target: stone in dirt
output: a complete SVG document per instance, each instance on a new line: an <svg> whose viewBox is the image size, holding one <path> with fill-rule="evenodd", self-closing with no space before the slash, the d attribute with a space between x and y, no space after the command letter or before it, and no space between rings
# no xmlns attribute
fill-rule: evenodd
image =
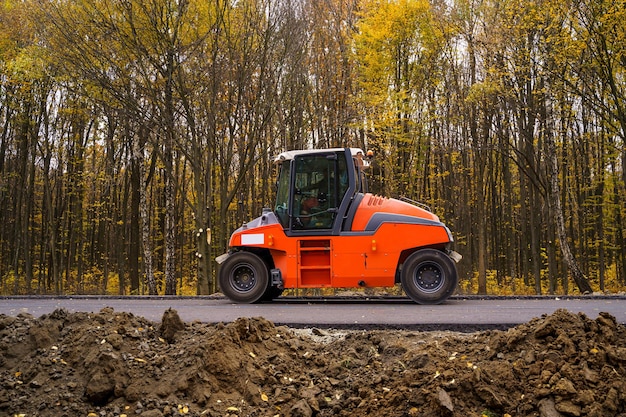
<svg viewBox="0 0 626 417"><path fill-rule="evenodd" d="M175 339L177 333L185 328L185 326L183 322L180 318L176 310L172 310L171 308L164 312L162 319L161 326L160 330L163 338L169 343L173 343Z"/></svg>

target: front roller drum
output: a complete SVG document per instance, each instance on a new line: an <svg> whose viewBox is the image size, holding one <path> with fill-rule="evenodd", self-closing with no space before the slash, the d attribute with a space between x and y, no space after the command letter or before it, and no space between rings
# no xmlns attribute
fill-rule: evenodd
<svg viewBox="0 0 626 417"><path fill-rule="evenodd" d="M269 283L269 273L266 263L258 256L249 252L242 251L230 255L220 266L218 277L219 285L222 292L225 296L234 301L240 303L253 303L262 300L268 289Z"/></svg>
<svg viewBox="0 0 626 417"><path fill-rule="evenodd" d="M457 285L458 277L455 264L447 254L441 251L433 249L423 249L413 253L407 258L402 267L401 276L401 284L406 294L414 301L419 304L439 304L446 300L454 291Z"/></svg>

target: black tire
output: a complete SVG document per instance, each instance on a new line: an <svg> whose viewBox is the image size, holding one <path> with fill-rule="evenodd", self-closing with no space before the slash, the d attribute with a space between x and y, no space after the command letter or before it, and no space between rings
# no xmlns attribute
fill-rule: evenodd
<svg viewBox="0 0 626 417"><path fill-rule="evenodd" d="M432 249L422 249L409 256L402 266L401 277L402 286L406 294L414 301L419 304L439 304L446 300L454 291L457 284L458 278L455 264L444 252Z"/></svg>
<svg viewBox="0 0 626 417"><path fill-rule="evenodd" d="M243 251L232 254L224 261L220 267L218 280L222 293L227 297L233 301L241 303L254 303L261 300L268 288L269 278L268 268L263 260L255 254Z"/></svg>

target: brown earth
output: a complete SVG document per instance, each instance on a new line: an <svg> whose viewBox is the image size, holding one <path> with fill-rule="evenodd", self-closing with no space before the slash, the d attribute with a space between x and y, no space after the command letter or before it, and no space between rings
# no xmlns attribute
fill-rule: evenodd
<svg viewBox="0 0 626 417"><path fill-rule="evenodd" d="M261 318L241 319L228 324L183 323L174 309L165 311L161 324L107 308L98 313L69 313L63 309L38 318L25 314L14 317L0 315L0 416L95 416L285 416L531 416L554 417L563 416L626 417L626 329L607 313L594 320L562 310L505 331L487 331L474 333L424 332L393 330L348 331L309 329L300 330L277 326Z"/></svg>

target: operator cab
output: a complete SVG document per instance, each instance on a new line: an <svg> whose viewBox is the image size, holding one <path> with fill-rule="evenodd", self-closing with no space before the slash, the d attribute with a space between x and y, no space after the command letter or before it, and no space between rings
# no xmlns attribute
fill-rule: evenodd
<svg viewBox="0 0 626 417"><path fill-rule="evenodd" d="M369 165L364 159L362 150L355 148L337 148L315 151L291 151L280 154L274 161L278 166L277 193L275 212L287 235L314 235L337 234L348 227L345 223L347 213L356 200L360 200L368 187L362 170Z"/></svg>

